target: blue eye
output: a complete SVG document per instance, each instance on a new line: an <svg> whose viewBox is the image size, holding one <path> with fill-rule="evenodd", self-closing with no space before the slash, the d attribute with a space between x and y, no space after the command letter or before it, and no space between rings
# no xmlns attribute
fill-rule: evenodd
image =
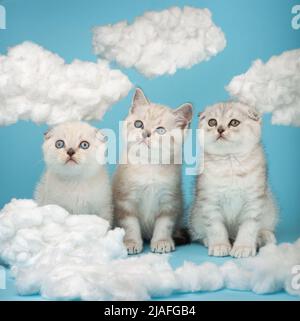
<svg viewBox="0 0 300 321"><path fill-rule="evenodd" d="M88 149L90 145L89 142L85 141L82 141L79 146L80 148L84 149Z"/></svg>
<svg viewBox="0 0 300 321"><path fill-rule="evenodd" d="M158 127L156 130L156 132L160 135L164 135L166 133L166 129L163 127Z"/></svg>
<svg viewBox="0 0 300 321"><path fill-rule="evenodd" d="M141 120L137 120L134 122L134 126L137 128L144 128L144 125L142 121Z"/></svg>
<svg viewBox="0 0 300 321"><path fill-rule="evenodd" d="M63 148L65 145L64 141L62 140L57 140L55 143L55 147L59 149Z"/></svg>

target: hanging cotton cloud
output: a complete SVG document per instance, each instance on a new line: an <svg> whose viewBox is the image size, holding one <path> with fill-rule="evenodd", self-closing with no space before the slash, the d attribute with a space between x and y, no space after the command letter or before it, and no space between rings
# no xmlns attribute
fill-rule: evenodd
<svg viewBox="0 0 300 321"><path fill-rule="evenodd" d="M228 92L234 97L245 103L255 106L261 113L272 113L272 123L276 124L300 126L300 49L287 51L278 56L273 56L265 64L260 60L256 60L245 74L239 75L233 78L227 87Z"/></svg>
<svg viewBox="0 0 300 321"><path fill-rule="evenodd" d="M223 50L226 45L225 37L221 29L214 24L211 18L211 12L207 9L201 9L190 7L185 7L182 9L178 7L174 7L158 12L152 11L136 18L132 24L124 21L111 25L101 26L94 28L94 34L93 41L95 53L109 60L115 61L119 64L128 68L133 66L140 72L149 77L157 76L165 74L174 74L179 68L189 68L196 64L208 59Z"/></svg>
<svg viewBox="0 0 300 321"><path fill-rule="evenodd" d="M25 42L8 50L7 55L0 55L0 126L12 124L20 120L31 120L37 123L47 123L51 126L65 121L101 119L103 115L109 107L127 95L132 85L126 76L120 70L111 70L107 62L99 61L97 63L75 60L70 64L66 64L61 57L31 42Z"/></svg>
<svg viewBox="0 0 300 321"><path fill-rule="evenodd" d="M32 200L14 200L6 205L0 213L0 258L11 266L12 272L15 278L18 292L23 295L40 294L45 298L58 299L107 300L144 300L159 296L166 296L176 292L215 291L225 287L233 289L246 290L251 290L257 293L269 293L282 290L294 295L300 295L300 291L297 287L297 280L293 280L293 266L300 265L300 239L294 244L270 245L262 249L257 257L241 260L231 260L221 266L209 262L198 265L191 262L187 262L174 271L169 263L167 255L150 254L128 258L123 242L124 231L120 229L109 230L108 222L94 215L71 215L63 209L55 205L51 205L40 207Z"/></svg>

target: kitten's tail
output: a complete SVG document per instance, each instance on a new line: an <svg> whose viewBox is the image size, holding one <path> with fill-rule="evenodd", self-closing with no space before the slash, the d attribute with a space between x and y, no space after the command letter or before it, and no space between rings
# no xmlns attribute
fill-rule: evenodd
<svg viewBox="0 0 300 321"><path fill-rule="evenodd" d="M191 242L191 237L189 232L187 228L179 228L174 231L173 238L176 246L184 245L186 244L190 244Z"/></svg>

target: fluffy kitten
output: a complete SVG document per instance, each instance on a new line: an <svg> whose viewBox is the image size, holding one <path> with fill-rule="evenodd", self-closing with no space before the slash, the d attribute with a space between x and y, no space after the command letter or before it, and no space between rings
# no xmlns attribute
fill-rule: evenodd
<svg viewBox="0 0 300 321"><path fill-rule="evenodd" d="M114 178L113 193L115 216L117 225L124 228L126 233L124 240L129 254L133 254L141 252L143 248L143 239L151 240L150 246L153 252L163 253L175 250L174 238L182 219L183 211L183 203L181 185L181 166L174 158L181 157L183 138L192 118L192 108L191 104L185 104L174 110L167 107L149 102L141 90L137 88L130 112L125 122L123 135L127 144L123 156L123 164L119 165ZM131 157L136 152L137 157ZM188 240L182 239L183 243Z"/></svg>
<svg viewBox="0 0 300 321"><path fill-rule="evenodd" d="M80 122L70 122L56 126L45 134L45 140L43 146L44 157L46 164L46 171L36 189L35 197L39 205L52 204L60 205L73 214L95 214L100 216L110 222L112 221L112 210L111 189L108 176L104 165L105 143L105 138L99 130L86 123Z"/></svg>
<svg viewBox="0 0 300 321"><path fill-rule="evenodd" d="M190 230L194 240L202 240L208 248L209 255L220 256L246 257L256 255L257 246L270 242L275 242L275 238L273 233L277 219L277 213L275 204L268 186L265 155L261 143L261 118L254 109L237 102L230 102L217 104L208 108L200 115L199 128L204 131L202 142L204 150L204 170L198 177L196 188L196 195L190 219Z"/></svg>

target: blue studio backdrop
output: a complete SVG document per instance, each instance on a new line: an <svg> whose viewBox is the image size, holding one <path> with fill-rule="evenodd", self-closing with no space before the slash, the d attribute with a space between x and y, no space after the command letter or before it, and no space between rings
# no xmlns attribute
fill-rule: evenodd
<svg viewBox="0 0 300 321"><path fill-rule="evenodd" d="M92 31L93 26L114 23L124 20L132 21L136 17L150 10L161 10L175 5L182 7L186 5L201 8L209 8L212 13L215 24L222 28L227 40L226 48L210 60L194 66L190 69L181 69L171 76L164 76L153 79L148 79L132 69L120 68L129 78L134 85L141 87L152 101L168 105L174 108L185 102L193 103L196 114L208 105L229 99L225 87L234 76L245 72L250 66L252 61L259 58L266 62L271 56L300 47L300 31L292 28L291 21L293 17L292 6L300 4L300 0L146 0L5 0L0 3L6 10L6 29L0 29L0 54L6 54L8 48L27 40L32 41L59 55L69 62L77 58L82 60L93 61L97 59L92 50ZM271 125L270 115L264 115L263 141L268 159L269 179L280 208L280 220L277 230L278 241L293 241L300 236L300 128ZM16 124L0 128L0 209L13 198L31 198L36 184L44 169L41 147L47 125L37 125L31 122L20 121ZM92 124L100 128L110 128L118 132L119 122L126 116L132 98L133 90L129 95L111 108L102 120ZM258 296L248 293L236 294L232 291L220 291L216 293L203 294L202 299L274 299L293 299L284 293L271 296ZM171 260L173 265L177 266L185 259L191 259L195 256L194 262L200 262L196 254L206 253L198 244L190 249L176 251ZM194 176L185 175L183 179L186 207L190 205L193 194ZM0 299L21 298L16 296L12 280L8 280L8 287L6 291L0 290ZM200 298L195 295L173 296L168 299L195 299ZM197 127L197 117L193 118L192 129ZM109 165L109 172L113 173L116 165Z"/></svg>

